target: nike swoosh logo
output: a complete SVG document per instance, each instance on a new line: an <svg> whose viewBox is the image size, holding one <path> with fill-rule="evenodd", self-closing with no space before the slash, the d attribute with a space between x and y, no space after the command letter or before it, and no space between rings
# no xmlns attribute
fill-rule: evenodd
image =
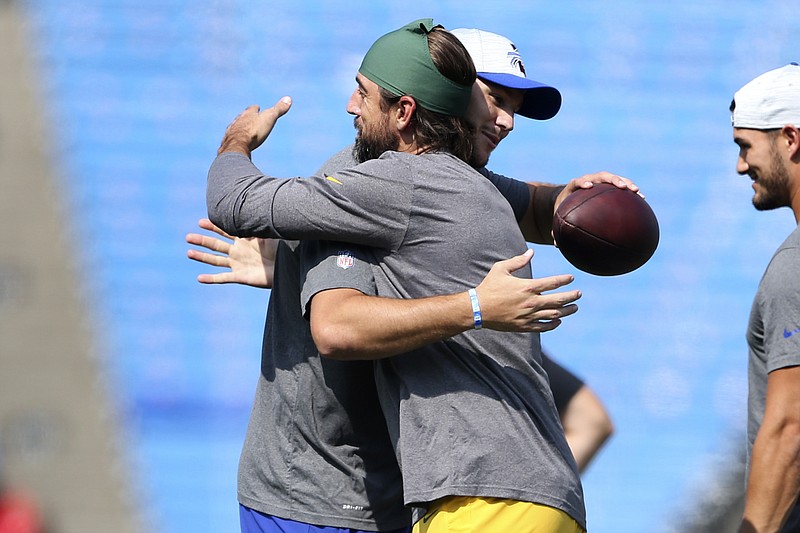
<svg viewBox="0 0 800 533"><path fill-rule="evenodd" d="M789 338L793 336L795 334L800 333L800 328L797 328L797 329L790 331L786 329L784 329L784 338Z"/></svg>
<svg viewBox="0 0 800 533"><path fill-rule="evenodd" d="M343 185L343 183L335 178L331 176L326 176L326 179L335 183L340 184L338 185Z"/></svg>

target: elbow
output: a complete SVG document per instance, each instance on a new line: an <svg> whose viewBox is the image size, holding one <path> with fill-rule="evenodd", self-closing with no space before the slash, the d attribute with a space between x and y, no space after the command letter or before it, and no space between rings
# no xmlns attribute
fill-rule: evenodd
<svg viewBox="0 0 800 533"><path fill-rule="evenodd" d="M601 436L603 442L607 441L613 434L615 430L613 423L610 418L611 417L606 416L604 420L600 423L599 428L599 433Z"/></svg>
<svg viewBox="0 0 800 533"><path fill-rule="evenodd" d="M209 190L207 193L206 199L207 217L213 224L227 232L230 232L228 221L224 211L221 207L221 199L212 196Z"/></svg>
<svg viewBox="0 0 800 533"><path fill-rule="evenodd" d="M615 430L613 423L606 409L600 403L594 422L595 432L600 443L605 443L613 434Z"/></svg>
<svg viewBox="0 0 800 533"><path fill-rule="evenodd" d="M357 348L358 344L356 337L351 330L338 324L323 320L311 320L311 331L313 339L318 351L319 355L326 358L337 360L348 360L359 359Z"/></svg>
<svg viewBox="0 0 800 533"><path fill-rule="evenodd" d="M800 420L793 418L792 420L786 423L783 427L781 438L790 454L794 457L794 462L800 461Z"/></svg>
<svg viewBox="0 0 800 533"><path fill-rule="evenodd" d="M593 418L585 420L585 430L586 437L592 441L597 448L599 448L607 442L614 433L614 427L612 421L605 412L597 412Z"/></svg>
<svg viewBox="0 0 800 533"><path fill-rule="evenodd" d="M215 225L230 235L244 238L254 236L250 229L237 222L237 218L235 210L232 204L224 199L219 199L207 198L207 218Z"/></svg>

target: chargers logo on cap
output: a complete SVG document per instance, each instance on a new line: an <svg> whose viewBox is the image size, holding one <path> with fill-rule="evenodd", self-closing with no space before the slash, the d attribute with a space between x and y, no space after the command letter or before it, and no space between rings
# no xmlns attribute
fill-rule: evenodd
<svg viewBox="0 0 800 533"><path fill-rule="evenodd" d="M507 55L509 56L512 67L516 68L522 72L523 76L526 76L524 65L520 55L515 45L511 43L512 51L509 51Z"/></svg>
<svg viewBox="0 0 800 533"><path fill-rule="evenodd" d="M355 260L353 254L349 251L340 251L337 256L336 265L338 267L346 270L354 266Z"/></svg>

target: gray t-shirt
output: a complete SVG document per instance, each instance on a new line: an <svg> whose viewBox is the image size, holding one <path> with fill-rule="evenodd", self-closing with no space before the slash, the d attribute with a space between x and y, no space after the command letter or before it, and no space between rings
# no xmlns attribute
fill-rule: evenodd
<svg viewBox="0 0 800 533"><path fill-rule="evenodd" d="M483 251L479 242L475 253L465 250L473 285L480 281L494 262L520 253L525 247L519 232L509 241L507 235L516 226L508 202L501 201L496 189L487 188L488 181L451 156L436 153L423 156L389 154L348 171L304 179L281 180L264 176L244 155L226 152L216 159L209 173L208 198L209 217L226 231L239 235L277 236L296 239L338 238L387 250L398 249L405 241L412 214L417 218L431 217L439 223L461 224L461 238L470 241L470 234L491 235L489 241L514 245L508 249ZM498 444L490 431L477 436L492 449L492 461L503 455L514 471L524 470L527 474L520 484L512 476L498 496L540 501L563 509L584 524L582 494L576 470L556 417L546 380L538 360L538 336L530 336L525 344L521 370L508 365L504 378L510 397L494 404L506 405L506 411L516 411L523 417L510 423L520 423L522 431L514 440ZM314 503L325 499L319 486L334 487L333 483L318 479L313 468L297 469L299 480L281 479L275 468L292 464L286 450L292 450L290 438L272 442L259 458L260 440L272 438L269 422L277 419L290 432L292 421L272 408L294 397L300 406L303 393L315 382L291 377L283 381L284 393L277 393L261 408L263 391L273 387L285 373L271 373L269 364L265 362L254 414L244 455L240 472L245 472L246 483L240 483L240 498L245 504L268 513L303 521L351 527L345 523L309 518ZM467 198L488 198L490 205L476 206L469 217L459 220L454 211L445 214L431 192L453 199L455 194L468 193ZM428 261L438 258L437 247L449 248L442 235L416 235ZM265 495L258 492L285 491L291 482L303 487L306 498L297 501L289 515L271 509L280 509L296 495ZM494 232L500 229L494 213L501 213L503 238L494 240L494 234L468 222L483 217ZM440 181L424 172L427 159L440 161L432 167L446 178ZM527 207L526 185L517 182L510 187L526 199L514 204ZM426 296L434 294L438 282L413 288ZM467 480L450 486L480 487L484 481ZM320 435L312 432L301 437L310 439L302 445L311 448ZM315 363L309 358L301 364L291 363L286 368L298 368ZM495 362L506 364L502 349ZM456 177L463 173L470 178L462 183ZM274 338L272 326L268 325L267 338ZM301 457L314 464L313 453ZM416 192L424 193L425 201L419 203ZM346 504L342 508L349 511L358 506ZM271 309L280 308L277 297ZM368 474L372 465L362 464ZM495 447L504 449L504 454L496 453ZM494 332L483 332L490 339ZM332 400L333 409L340 409Z"/></svg>
<svg viewBox="0 0 800 533"><path fill-rule="evenodd" d="M411 520L410 510L403 505L401 476L380 406L374 382L373 364L369 362L341 362L319 358L307 322L300 314L301 262L305 248L318 246L312 241L281 241L277 252L274 282L267 315L262 350L261 371L240 461L238 477L238 499L243 505L261 512L287 519L336 527L372 530L392 530L406 526ZM376 294L372 267L360 257L325 288L348 287L369 294ZM493 174L491 178L523 215L528 203L527 188L521 182ZM330 158L317 174L330 174L356 165L350 147Z"/></svg>
<svg viewBox="0 0 800 533"><path fill-rule="evenodd" d="M238 497L240 503L263 513L297 521L345 528L390 530L407 526L411 513L403 506L400 474L380 408L370 362L344 362L320 358L310 333L309 325L300 312L301 262L302 249L312 242L280 242L276 260L274 283L268 309L262 351L261 371L239 466ZM371 271L359 264L340 280L345 286L369 292L375 291Z"/></svg>
<svg viewBox="0 0 800 533"><path fill-rule="evenodd" d="M760 282L751 310L746 337L749 347L749 359L748 376L749 382L748 417L748 473L753 444L764 418L768 373L782 368L800 365L800 226L791 233L774 254ZM800 530L800 502L794 508L783 530L787 532Z"/></svg>
<svg viewBox="0 0 800 533"><path fill-rule="evenodd" d="M403 474L405 503L424 509L426 503L450 494L506 498L539 503L562 509L585 527L583 495L575 464L564 437L541 360L539 334L471 331L402 355L376 362L376 378L383 408ZM383 297L412 298L460 292L477 285L495 262L521 253L526 247L509 204L488 179L448 154L414 155L390 153L371 165L362 165L362 172L394 177L383 182L387 192L375 209L375 216L383 216L393 250L372 249L377 292ZM348 271L341 266L342 259L364 254L358 247L333 243L316 243L319 264L308 272L303 292L304 305L317 292L329 287ZM530 278L529 267L517 273Z"/></svg>
<svg viewBox="0 0 800 533"><path fill-rule="evenodd" d="M344 362L320 358L306 321L300 313L300 299L303 249L314 245L313 241L282 241L278 248L262 347L261 371L239 465L238 482L238 501L249 508L286 519L334 527L385 531L406 527L411 521L410 511L403 505L401 476L379 404L371 361ZM339 286L375 293L372 269L361 260L338 279ZM326 172L356 165L351 156L343 151L329 160L322 169Z"/></svg>

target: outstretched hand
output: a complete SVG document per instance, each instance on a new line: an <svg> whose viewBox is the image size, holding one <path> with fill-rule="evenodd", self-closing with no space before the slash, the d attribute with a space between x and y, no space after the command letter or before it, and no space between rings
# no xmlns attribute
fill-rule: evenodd
<svg viewBox="0 0 800 533"><path fill-rule="evenodd" d="M219 149L218 154L229 151L240 152L250 157L252 151L258 148L267 138L276 124L277 120L288 112L292 104L291 97L284 96L273 106L260 112L260 106L254 105L250 106L237 116L227 128Z"/></svg>
<svg viewBox="0 0 800 533"><path fill-rule="evenodd" d="M571 283L574 279L572 275L561 275L535 279L517 278L511 274L529 264L534 252L529 249L525 253L506 260L495 263L485 278L476 288L481 308L484 328L502 331L524 331L543 332L552 330L559 326L562 318L574 314L579 308L574 302L581 297L580 291L576 290L543 294L548 291L553 291Z"/></svg>
<svg viewBox="0 0 800 533"><path fill-rule="evenodd" d="M217 234L227 240L220 239L202 234L190 233L186 235L186 242L219 253L211 253L189 248L187 255L190 259L216 267L227 268L230 271L213 274L202 274L197 277L198 282L206 284L217 284L234 283L262 288L272 288L273 276L278 240L272 239L231 237L205 217L198 222L199 227Z"/></svg>

